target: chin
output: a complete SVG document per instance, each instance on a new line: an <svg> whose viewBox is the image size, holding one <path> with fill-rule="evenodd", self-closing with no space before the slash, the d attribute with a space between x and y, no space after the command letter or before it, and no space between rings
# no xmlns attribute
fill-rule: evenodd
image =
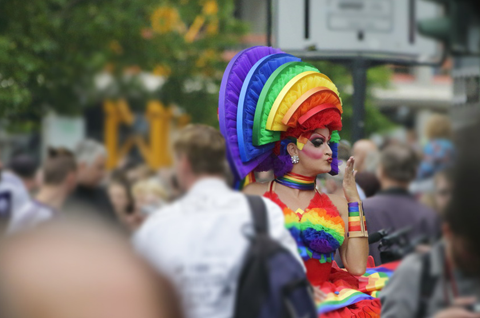
<svg viewBox="0 0 480 318"><path fill-rule="evenodd" d="M332 170L331 164L329 163L322 165L321 169L318 169L321 171L317 174L321 174L328 173Z"/></svg>
<svg viewBox="0 0 480 318"><path fill-rule="evenodd" d="M332 170L331 165L329 165L327 166L314 169L312 169L312 175L318 175L328 173Z"/></svg>
<svg viewBox="0 0 480 318"><path fill-rule="evenodd" d="M319 174L323 174L328 173L332 170L330 166L329 168L326 169L321 171L322 172L317 173Z"/></svg>

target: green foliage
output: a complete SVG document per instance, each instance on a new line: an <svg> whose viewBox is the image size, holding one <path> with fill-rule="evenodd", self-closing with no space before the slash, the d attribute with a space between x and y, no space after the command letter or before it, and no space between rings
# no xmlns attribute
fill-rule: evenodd
<svg viewBox="0 0 480 318"><path fill-rule="evenodd" d="M47 109L53 109L59 113L68 114L81 113L84 107L95 104L107 97L125 97L137 100L135 104L144 105L149 98L161 98L164 103L175 103L194 113L201 109L198 117L202 121L212 121L200 113L216 113L213 97L216 93L204 83L208 80L217 86L226 63L221 57L222 51L239 43L239 38L245 31L245 26L232 17L234 7L233 0L222 0L216 9L216 1L202 0L183 0L179 1L157 0L109 0L105 1L83 0L54 0L32 1L10 0L0 2L0 115L11 122L27 120L37 121ZM150 72L155 71L167 77L167 82L159 91L147 92L134 78L141 71ZM100 92L95 87L94 76L107 69L114 77L114 84ZM184 38L199 14L205 18L197 35L189 41ZM202 84L199 90L185 91L185 81L199 80ZM128 68L134 79L125 80L125 72ZM156 16L152 14L164 11L172 14ZM162 31L155 28L155 24L168 27Z"/></svg>
<svg viewBox="0 0 480 318"><path fill-rule="evenodd" d="M222 75L227 63L223 55L229 48L239 48L240 38L246 31L245 24L233 18L234 0L108 0L104 1L84 0L54 0L32 1L10 0L0 2L0 117L17 124L17 129L28 130L38 128L40 118L49 108L63 114L81 113L85 107L98 104L106 98L127 97L133 109L142 110L149 99L159 99L166 105L175 104L186 110L194 121L217 126L218 91ZM375 87L386 87L390 74L386 67L369 69L366 108L366 134L387 129L393 125L374 107L371 91ZM344 67L325 62L316 62L316 66L337 84L344 104L344 127L341 137L349 140L352 114L351 101L351 76L349 70ZM164 76L165 84L156 91L148 91L141 85L137 75L142 71ZM114 77L112 84L100 91L95 88L93 77L106 69ZM198 17L202 19L197 32L189 40L187 35L198 22ZM125 78L126 69L131 76Z"/></svg>
<svg viewBox="0 0 480 318"><path fill-rule="evenodd" d="M375 106L374 100L372 92L374 88L387 88L390 80L391 71L388 67L380 66L368 70L367 75L367 91L365 105L365 135L368 136L373 133L383 132L394 127L394 124L378 110ZM343 127L340 135L342 139L351 140L352 117L353 113L352 100L352 93L353 91L351 71L346 67L338 64L322 61L323 62L312 62L320 71L328 76L336 85L339 91L343 104L343 115L342 117Z"/></svg>

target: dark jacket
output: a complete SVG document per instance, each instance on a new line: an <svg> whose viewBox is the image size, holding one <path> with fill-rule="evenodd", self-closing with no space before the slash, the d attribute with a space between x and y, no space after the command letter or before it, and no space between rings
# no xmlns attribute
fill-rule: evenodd
<svg viewBox="0 0 480 318"><path fill-rule="evenodd" d="M86 215L90 214L94 216L100 217L108 221L115 221L116 218L113 207L106 192L103 188L97 187L94 188L78 185L75 191L70 195L65 204L64 210L69 214L82 214Z"/></svg>
<svg viewBox="0 0 480 318"><path fill-rule="evenodd" d="M408 240L412 240L426 234L430 238L438 238L440 231L440 223L436 212L424 205L418 202L405 189L391 189L380 192L373 197L366 199L363 203L364 211L366 218L369 235L383 229L387 230L391 233L411 226L412 230L407 235ZM374 257L376 266L381 264L380 255L378 248L379 243L370 245L370 254Z"/></svg>

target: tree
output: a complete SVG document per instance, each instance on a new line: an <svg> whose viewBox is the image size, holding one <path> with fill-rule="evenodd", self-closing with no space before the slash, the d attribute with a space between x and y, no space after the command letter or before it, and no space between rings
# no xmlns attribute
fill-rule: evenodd
<svg viewBox="0 0 480 318"><path fill-rule="evenodd" d="M388 88L391 75L391 69L385 66L370 68L367 73L367 91L365 103L365 137L371 134L385 131L394 127L394 124L376 108L374 98L372 92L374 88ZM339 91L343 104L343 113L342 117L343 127L340 135L342 139L351 140L352 114L353 116L352 99L352 79L350 70L344 66L324 61L322 62L312 62L320 71L328 76L336 85Z"/></svg>
<svg viewBox="0 0 480 318"><path fill-rule="evenodd" d="M230 56L224 56L232 49L240 49L240 38L246 31L246 25L233 17L234 0L107 0L103 1L87 0L54 0L32 1L10 0L0 2L0 116L28 130L38 123L41 116L50 108L61 114L81 113L86 106L98 105L106 98L126 97L134 109L143 110L148 99L159 99L166 105L177 104L191 115L193 121L217 126L218 92L222 75ZM348 139L351 113L351 95L346 93L351 85L349 72L344 67L323 62L315 63L322 72L330 76L339 87L345 107L343 137ZM369 89L366 104L367 118L366 127L367 133L390 127L390 123L374 108L370 92L373 86L386 85L389 72L384 68L369 70ZM138 80L143 71L163 77L164 84L152 90L146 89ZM113 79L100 91L94 80L99 73L109 74Z"/></svg>
<svg viewBox="0 0 480 318"><path fill-rule="evenodd" d="M166 102L184 102L185 82L200 81L200 88L193 91L193 95L205 95L210 84L204 79L209 78L214 82L219 80L220 73L227 63L220 57L226 48L237 44L245 29L244 25L232 17L234 6L232 0L221 1L219 6L215 0L183 0L179 1L155 0L111 0L105 1L83 0L55 0L33 1L10 0L0 2L0 117L11 119L38 119L48 108L64 114L80 113L84 107L95 103L106 97L128 97L142 100L153 97L160 97ZM160 89L149 93L139 84L136 76L142 71L151 72L165 77L167 83ZM94 76L107 71L114 79L114 85L99 93L95 88ZM201 99L196 99L196 108L204 106ZM185 108L195 110L193 105Z"/></svg>

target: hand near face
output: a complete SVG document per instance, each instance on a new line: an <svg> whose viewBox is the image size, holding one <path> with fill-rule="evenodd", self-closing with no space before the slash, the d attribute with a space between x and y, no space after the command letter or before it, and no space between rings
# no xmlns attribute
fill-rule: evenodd
<svg viewBox="0 0 480 318"><path fill-rule="evenodd" d="M350 157L346 164L346 165L343 182L343 188L345 196L348 202L359 202L360 198L357 189L355 178L356 171L354 171L354 167L355 161L354 157Z"/></svg>

